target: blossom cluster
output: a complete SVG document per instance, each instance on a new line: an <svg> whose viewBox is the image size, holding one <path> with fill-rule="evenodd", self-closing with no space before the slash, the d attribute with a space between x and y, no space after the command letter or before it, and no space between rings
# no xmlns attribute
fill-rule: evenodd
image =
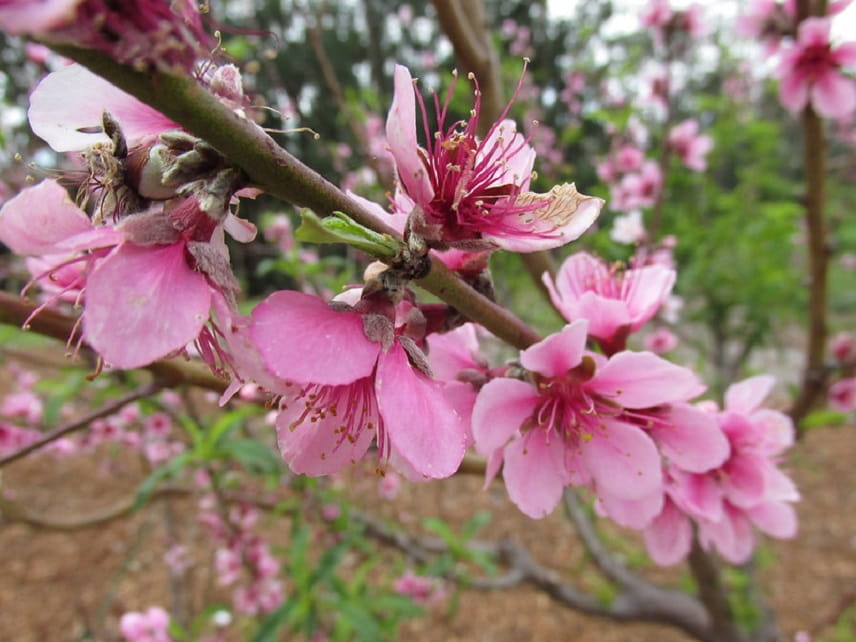
<svg viewBox="0 0 856 642"><path fill-rule="evenodd" d="M281 455L296 474L330 475L371 453L381 474L391 468L414 482L453 476L471 446L486 459L488 481L501 472L512 502L534 519L551 513L568 485L590 490L601 512L620 524L646 531L653 558L667 564L686 554L686 539L664 546L664 536L688 530L664 528L662 523L696 521L702 543L738 560L753 546L749 522L775 536L790 536L795 523L790 505L797 495L778 465L789 442L785 417L759 408L768 385L742 384L719 413L697 403L705 388L696 374L649 351L628 351L628 339L659 312L676 282L667 247L640 253L629 267L612 266L589 254L575 254L545 284L566 326L523 350L514 361L493 368L480 352L477 329L448 304L423 302L409 284L425 276L435 258L483 293L492 294L487 258L497 250L529 252L558 248L580 237L594 222L605 203L564 182L543 193L532 190L536 150L505 109L480 137L481 94L475 81L474 103L469 118L451 121L450 94L434 101L434 125L419 89L405 66L394 68L394 95L384 131L398 181L385 219L403 235L395 258L368 268L364 283L329 300L294 290L274 292L244 315L237 307L238 283L231 270L224 234L246 243L256 236L253 225L236 217L232 209L248 184L245 176L214 148L116 88L74 64L50 75L33 91L29 115L33 130L57 151L77 152L84 167L75 201L57 181L46 180L8 201L0 212L0 239L28 261L34 284L42 285L42 307L82 303L81 337L110 367L135 368L165 357L195 352L216 372L231 379L230 395L254 385L274 398L276 435ZM252 534L256 512L246 507L224 516L213 495L204 501L202 517L218 544L216 564L222 585L240 584L232 597L237 610L251 614L272 612L282 600L279 567L265 543ZM629 211L654 204L662 188L661 169L638 149L622 145L610 167L623 193L613 197ZM228 65L204 70L197 78L240 118L246 117L238 70ZM709 144L692 120L673 129L668 141L689 167L701 171ZM164 417L148 417L141 441L152 462L174 455ZM286 225L270 233L280 243L291 240ZM158 631L163 619L157 615L146 627Z"/></svg>
<svg viewBox="0 0 856 642"><path fill-rule="evenodd" d="M856 42L833 44L831 36L832 19L850 4L851 0L840 0L827 4L826 15L809 17L798 22L796 2L790 0L780 3L775 0L754 0L737 22L738 31L743 36L762 41L768 55L778 55L779 98L783 106L791 112L798 112L810 105L821 117L841 119L849 117L856 109L856 83L846 71L856 66Z"/></svg>

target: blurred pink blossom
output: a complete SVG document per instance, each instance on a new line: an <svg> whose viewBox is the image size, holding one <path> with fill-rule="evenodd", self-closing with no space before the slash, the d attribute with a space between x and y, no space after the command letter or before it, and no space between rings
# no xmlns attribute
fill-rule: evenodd
<svg viewBox="0 0 856 642"><path fill-rule="evenodd" d="M705 135L700 135L698 121L694 119L688 119L677 125L669 132L668 141L669 145L678 155L689 169L700 172L704 171L707 167L706 156L713 147L713 139Z"/></svg>
<svg viewBox="0 0 856 642"><path fill-rule="evenodd" d="M831 385L828 392L828 400L830 407L840 412L848 413L856 410L856 378L846 378L838 381Z"/></svg>
<svg viewBox="0 0 856 642"><path fill-rule="evenodd" d="M666 328L659 328L653 333L646 337L644 342L645 348L657 354L661 355L671 351L678 345L678 337L672 332Z"/></svg>
<svg viewBox="0 0 856 642"><path fill-rule="evenodd" d="M848 115L856 108L856 81L842 73L843 67L856 65L856 41L833 47L830 41L830 20L826 18L809 18L800 23L796 42L784 49L779 67L780 85L780 98L783 105L792 112L800 111L810 104L822 117L839 118Z"/></svg>

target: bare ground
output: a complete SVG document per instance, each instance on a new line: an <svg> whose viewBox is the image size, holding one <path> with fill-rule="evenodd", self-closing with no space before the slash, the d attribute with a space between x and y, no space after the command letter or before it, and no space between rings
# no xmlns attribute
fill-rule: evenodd
<svg viewBox="0 0 856 642"><path fill-rule="evenodd" d="M116 624L119 614L156 604L171 607L168 575L162 559L170 534L191 545L193 564L184 580L184 607L192 610L218 596L207 565L210 543L194 518L195 504L188 498L150 504L144 511L89 529L54 533L20 523L0 522L0 547L3 563L0 579L0 642L44 642L80 640L87 631L97 640L116 640ZM844 606L856 598L856 490L852 465L856 458L854 427L812 430L789 466L805 498L798 507L802 532L794 542L767 542L761 572L765 593L779 615L779 624L790 640L798 629L823 634ZM405 623L399 639L433 641L573 640L577 642L677 642L689 638L668 628L644 624L618 624L587 617L557 607L547 596L525 586L497 592L461 591L456 611L433 607L425 617ZM463 476L445 482L404 487L396 500L379 506L372 492L370 511L415 524L424 517L437 516L459 525L480 509L490 510L494 517L482 537L511 537L528 546L538 561L558 567L567 578L590 584L590 573L579 574L582 552L569 524L558 513L537 523L525 518L509 505L500 484L483 493L480 479ZM47 518L57 520L93 514L132 495L144 472L139 461L127 455L105 460L101 451L97 456L58 459L48 456L17 462L3 471L2 486L6 497ZM678 583L683 569L652 572L659 581ZM372 486L355 473L353 487L359 492Z"/></svg>

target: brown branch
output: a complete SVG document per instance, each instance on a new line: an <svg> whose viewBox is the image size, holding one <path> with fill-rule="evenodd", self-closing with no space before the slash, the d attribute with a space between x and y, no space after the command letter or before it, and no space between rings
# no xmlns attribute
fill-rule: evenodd
<svg viewBox="0 0 856 642"><path fill-rule="evenodd" d="M140 100L153 107L214 147L245 172L252 183L273 196L302 207L309 207L323 217L339 210L369 228L396 238L401 236L372 211L342 191L281 147L258 126L235 113L190 77L169 75L157 72L142 73L119 63L99 52L66 45L51 44L56 51L78 62ZM415 283L451 304L470 319L479 323L503 340L518 348L525 348L541 339L538 333L506 309L487 299L461 280L438 260L432 258L430 275Z"/></svg>
<svg viewBox="0 0 856 642"><path fill-rule="evenodd" d="M739 642L746 639L740 631L734 619L718 569L712 557L705 552L699 544L698 539L694 536L692 548L689 555L688 562L699 592L700 598L710 616L712 637L710 639L716 642Z"/></svg>
<svg viewBox="0 0 856 642"><path fill-rule="evenodd" d="M225 390L227 383L196 364L173 359L154 362L145 368L154 374L164 387L173 387L181 385L190 385L220 392ZM51 310L44 310L28 322L28 330L64 342L68 340L77 320ZM21 326L35 309L37 305L8 293L0 292L0 323L17 326ZM81 349L89 354L88 347Z"/></svg>
<svg viewBox="0 0 856 642"><path fill-rule="evenodd" d="M50 432L35 442L23 447L11 454L0 459L0 468L20 459L67 435L82 429L98 419L115 413L125 406L139 399L153 395L164 387L161 382L153 382L95 410L74 421L68 423Z"/></svg>
<svg viewBox="0 0 856 642"><path fill-rule="evenodd" d="M805 361L799 395L788 412L798 428L799 423L825 393L828 371L824 365L828 332L827 323L828 291L828 266L830 251L826 221L824 217L825 200L826 148L822 121L810 104L803 111L802 120L804 139L804 168L806 179L805 221L808 238L809 284L808 339L805 354Z"/></svg>

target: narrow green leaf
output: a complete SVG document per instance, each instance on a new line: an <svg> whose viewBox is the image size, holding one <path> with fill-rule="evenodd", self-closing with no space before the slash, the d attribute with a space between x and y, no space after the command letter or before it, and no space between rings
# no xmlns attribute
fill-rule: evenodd
<svg viewBox="0 0 856 642"><path fill-rule="evenodd" d="M323 244L331 244L342 243L350 245L378 258L390 259L397 255L400 248L400 243L388 235L378 233L357 223L342 212L334 212L332 216L320 218L311 211L305 210L301 213L301 225L295 232L295 238L301 241Z"/></svg>

